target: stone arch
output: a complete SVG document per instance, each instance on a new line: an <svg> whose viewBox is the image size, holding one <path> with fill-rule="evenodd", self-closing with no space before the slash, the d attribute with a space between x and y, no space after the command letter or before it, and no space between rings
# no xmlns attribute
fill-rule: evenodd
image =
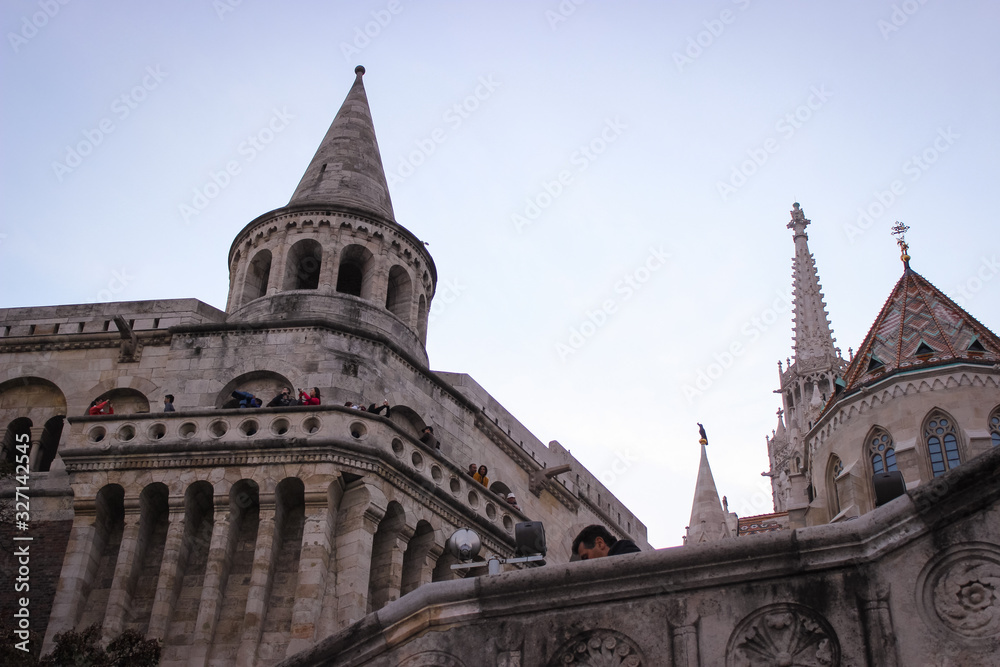
<svg viewBox="0 0 1000 667"><path fill-rule="evenodd" d="M270 282L270 274L272 266L272 252L267 249L261 249L251 259L245 274L242 292L239 301L240 306L265 295Z"/></svg>
<svg viewBox="0 0 1000 667"><path fill-rule="evenodd" d="M214 519L214 499L215 491L210 481L200 480L190 484L184 492L184 535L177 559L177 573L174 590L167 592L171 596L170 613L165 628L164 646L179 646L189 643L195 623L203 588L211 541Z"/></svg>
<svg viewBox="0 0 1000 667"><path fill-rule="evenodd" d="M287 290L318 289L323 251L322 246L316 239L300 239L290 247L286 255L285 272L282 289Z"/></svg>
<svg viewBox="0 0 1000 667"><path fill-rule="evenodd" d="M405 268L399 265L394 265L389 270L385 307L407 325L410 325L410 315L412 308L412 281Z"/></svg>
<svg viewBox="0 0 1000 667"><path fill-rule="evenodd" d="M140 494L140 520L138 540L135 553L137 567L131 568L131 576L126 586L130 602L127 617L125 621L125 629L134 629L144 636L148 630L156 591L156 585L137 585L138 581L157 582L165 548L167 528L169 524L169 491L167 485L161 482L154 482L145 486Z"/></svg>
<svg viewBox="0 0 1000 667"><path fill-rule="evenodd" d="M552 655L547 663L547 667L560 667L564 665L572 665L596 667L607 665L619 665L631 667L652 667L652 663L646 661L636 642L627 635L614 630L600 628L582 632L562 644Z"/></svg>
<svg viewBox="0 0 1000 667"><path fill-rule="evenodd" d="M67 415L67 406L65 396L55 383L45 378L34 376L21 376L0 383L0 414L7 412L16 413L22 416L28 416L35 411L41 413L42 418L40 422L55 414Z"/></svg>
<svg viewBox="0 0 1000 667"><path fill-rule="evenodd" d="M403 558L410 535L406 525L406 516L402 505L395 501L390 501L373 537L367 604L369 613L377 611L400 596Z"/></svg>
<svg viewBox="0 0 1000 667"><path fill-rule="evenodd" d="M262 404L266 405L274 395L278 394L283 387L295 388L285 375L274 371L266 370L256 370L242 374L231 380L217 394L214 407L221 408L231 399L233 391L245 391L253 394L262 400Z"/></svg>
<svg viewBox="0 0 1000 667"><path fill-rule="evenodd" d="M260 510L260 493L258 484L250 479L244 478L234 483L230 491L229 516L229 537L226 556L223 560L221 612L216 623L209 653L209 662L236 654L242 637L244 617L252 579L254 557L258 534Z"/></svg>
<svg viewBox="0 0 1000 667"><path fill-rule="evenodd" d="M65 415L57 415L47 420L44 425L40 443L40 450L36 459L35 468L37 472L47 472L49 471L57 453L62 434L65 419Z"/></svg>
<svg viewBox="0 0 1000 667"><path fill-rule="evenodd" d="M17 459L18 451L17 446L26 444L30 447L31 429L33 425L32 420L26 417L19 417L12 420L8 425L5 432L2 443L3 449L3 461L13 467Z"/></svg>
<svg viewBox="0 0 1000 667"><path fill-rule="evenodd" d="M118 484L107 484L96 493L95 506L96 519L94 525L94 534L89 546L88 560L95 565L92 569L88 568L81 592L81 599L85 602L78 607L79 613L73 624L76 629L81 629L95 623L102 624L106 614L107 606L124 530L124 488Z"/></svg>
<svg viewBox="0 0 1000 667"><path fill-rule="evenodd" d="M374 288L373 281L376 263L372 251L362 245L352 244L345 247L341 252L335 291L367 299L370 299Z"/></svg>
<svg viewBox="0 0 1000 667"><path fill-rule="evenodd" d="M923 446L924 460L931 477L939 477L949 470L960 465L963 459L963 453L964 447L961 436L961 430L952 416L939 407L934 407L923 420L921 430L921 442Z"/></svg>
<svg viewBox="0 0 1000 667"><path fill-rule="evenodd" d="M726 650L726 667L751 667L762 664L774 665L813 664L834 667L840 667L840 648L837 636L829 622L819 613L805 606L791 603L778 603L762 607L753 612L739 622L729 637Z"/></svg>
<svg viewBox="0 0 1000 667"><path fill-rule="evenodd" d="M110 400L111 405L117 414L149 413L149 401L146 395L137 389L125 387L111 389L101 394L94 399L99 402Z"/></svg>
<svg viewBox="0 0 1000 667"><path fill-rule="evenodd" d="M415 438L419 438L423 430L427 424L421 416L414 410L408 406L400 404L392 406L390 420L398 426L405 432Z"/></svg>
<svg viewBox="0 0 1000 667"><path fill-rule="evenodd" d="M429 521L422 519L417 522L415 531L409 541L403 557L400 590L400 595L405 595L423 584L431 582L436 561L441 552L441 548L436 543L436 532Z"/></svg>
<svg viewBox="0 0 1000 667"><path fill-rule="evenodd" d="M489 490L495 493L505 499L509 493L512 493L511 489L503 482L499 481L496 481L490 484Z"/></svg>
<svg viewBox="0 0 1000 667"><path fill-rule="evenodd" d="M831 454L828 461L826 471L825 478L827 497L827 502L829 518L832 519L840 513L841 509L841 501L836 481L843 471L844 467L842 460L835 454Z"/></svg>
<svg viewBox="0 0 1000 667"><path fill-rule="evenodd" d="M417 334L422 344L426 345L428 321L428 305L425 295L421 294L419 297L417 307Z"/></svg>

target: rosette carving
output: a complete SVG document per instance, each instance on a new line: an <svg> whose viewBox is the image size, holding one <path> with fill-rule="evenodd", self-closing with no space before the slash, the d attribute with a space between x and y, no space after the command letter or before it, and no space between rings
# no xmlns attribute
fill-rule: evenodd
<svg viewBox="0 0 1000 667"><path fill-rule="evenodd" d="M965 639L988 639L1000 635L1000 550L996 546L983 543L972 543L952 548L932 559L924 569L918 581L917 593L921 601L920 612L931 627L942 628Z"/></svg>
<svg viewBox="0 0 1000 667"><path fill-rule="evenodd" d="M741 621L731 635L727 648L727 667L838 667L840 663L840 649L838 640L831 626L821 615L806 607L794 604L774 604L759 609Z"/></svg>
<svg viewBox="0 0 1000 667"><path fill-rule="evenodd" d="M573 665L579 667L641 667L645 664L641 654L631 639L620 633L609 630L598 629L582 633L560 647L549 662L549 667L555 667L563 665Z"/></svg>

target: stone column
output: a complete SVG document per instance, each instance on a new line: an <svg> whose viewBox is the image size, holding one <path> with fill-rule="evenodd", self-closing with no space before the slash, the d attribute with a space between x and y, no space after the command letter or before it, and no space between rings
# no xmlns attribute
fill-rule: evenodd
<svg viewBox="0 0 1000 667"><path fill-rule="evenodd" d="M335 293L339 269L340 244L333 230L328 230L325 242L321 241L323 249L318 288L319 292L324 294ZM336 224L336 219L331 221L331 225Z"/></svg>
<svg viewBox="0 0 1000 667"><path fill-rule="evenodd" d="M105 541L102 537L97 522L95 501L91 499L86 501L77 501L74 505L74 518L60 575L54 597L48 625L42 648L43 655L52 651L55 645L54 636L73 630L80 616L85 597L93 582Z"/></svg>
<svg viewBox="0 0 1000 667"><path fill-rule="evenodd" d="M331 552L332 534L331 509L328 505L327 494L323 492L306 492L305 497L305 515L295 598L292 614L291 637L286 653L287 658L310 646L313 642L327 586Z"/></svg>
<svg viewBox="0 0 1000 667"><path fill-rule="evenodd" d="M262 496L259 514L258 529L250 581L243 624L243 633L237 655L236 665L252 665L259 645L271 587L274 567L280 542L281 528L278 524L273 497L268 498Z"/></svg>
<svg viewBox="0 0 1000 667"><path fill-rule="evenodd" d="M265 296L271 296L283 290L284 278L288 250L287 239L287 232L283 232L280 237L280 242L274 243L270 248L272 255L270 275Z"/></svg>
<svg viewBox="0 0 1000 667"><path fill-rule="evenodd" d="M113 578L109 594L103 626L103 638L106 642L120 635L124 627L126 614L129 608L139 569L140 552L139 547L141 516L138 499L125 499L124 527Z"/></svg>
<svg viewBox="0 0 1000 667"><path fill-rule="evenodd" d="M187 560L190 545L184 540L185 526L184 498L172 499L169 508L169 523L159 575L147 633L147 639L157 638L165 639L169 628L169 624L178 595L182 576L181 567Z"/></svg>
<svg viewBox="0 0 1000 667"><path fill-rule="evenodd" d="M384 546L387 550L378 561L379 572L373 569L370 573L370 578L376 581L376 586L371 593L372 598L371 603L373 612L400 597L404 557L410 538L413 534L413 529L406 526L401 526L396 534L389 538Z"/></svg>
<svg viewBox="0 0 1000 667"><path fill-rule="evenodd" d="M221 611L222 598L231 563L233 547L235 542L233 532L238 523L231 515L227 497L225 503L217 502L215 507L213 531L206 565L202 591L189 659L189 665L204 665Z"/></svg>
<svg viewBox="0 0 1000 667"><path fill-rule="evenodd" d="M29 465L29 469L33 471L37 470L38 461L42 454L42 436L44 432L44 427L30 427Z"/></svg>
<svg viewBox="0 0 1000 667"><path fill-rule="evenodd" d="M227 304L227 313L241 306L242 296L244 291L245 283L250 264L250 257L243 254L243 250L251 254L253 250L252 246L248 249L241 247L241 257L234 275L231 268L231 281L229 297Z"/></svg>
<svg viewBox="0 0 1000 667"><path fill-rule="evenodd" d="M698 652L698 637L697 626L698 614L693 611L689 611L686 599L667 601L667 617L670 624L672 639L672 666L677 667L700 667Z"/></svg>
<svg viewBox="0 0 1000 667"><path fill-rule="evenodd" d="M362 483L345 493L338 516L337 527L335 532L333 568L336 575L336 585L328 587L322 615L321 636L327 636L366 615L369 578L374 535L386 509L371 503L368 491Z"/></svg>
<svg viewBox="0 0 1000 667"><path fill-rule="evenodd" d="M859 593L860 602L863 610L866 651L870 665L877 665L881 667L897 667L899 663L897 658L896 641L889 605L889 585L875 583L869 580L869 585Z"/></svg>

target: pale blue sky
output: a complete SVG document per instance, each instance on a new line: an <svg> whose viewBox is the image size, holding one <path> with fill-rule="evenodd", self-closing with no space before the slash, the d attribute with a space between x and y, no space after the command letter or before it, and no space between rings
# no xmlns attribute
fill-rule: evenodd
<svg viewBox="0 0 1000 667"><path fill-rule="evenodd" d="M646 522L654 546L678 545L689 515L698 458L696 421L704 422L712 441L709 453L720 491L742 515L771 511L758 474L767 467L764 437L775 427L777 361L791 355L790 316L782 301L790 286L791 233L785 227L793 200L802 202L838 345L857 348L902 270L889 228L897 218L911 225L912 266L995 331L1000 328L1000 273L992 198L998 175L1000 80L1000 8L992 2L618 2L282 2L212 0L148 3L16 0L1 6L3 99L0 246L0 307L192 296L224 309L228 283L226 256L234 236L250 219L285 204L351 84L355 64L367 66L365 81L398 221L428 243L441 279L427 346L433 369L470 373L545 442L556 438L597 474ZM181 213L231 160L240 169L197 216ZM742 351L702 394L684 391L736 342ZM878 213L866 230L857 225L859 208ZM68 146L91 152L66 166ZM632 461L624 473L611 472L616 458ZM254 134L271 141L249 149Z"/></svg>

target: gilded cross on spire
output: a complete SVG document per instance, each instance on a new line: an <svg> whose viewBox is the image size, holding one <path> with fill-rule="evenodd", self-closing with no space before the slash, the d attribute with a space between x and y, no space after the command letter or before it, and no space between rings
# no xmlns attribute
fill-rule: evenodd
<svg viewBox="0 0 1000 667"><path fill-rule="evenodd" d="M905 233L911 228L898 220L895 224L892 228L892 234L897 237L897 243L900 247L901 251L901 259L903 262L905 267L908 268L908 263L910 259L910 255L908 253L908 245L905 240Z"/></svg>

